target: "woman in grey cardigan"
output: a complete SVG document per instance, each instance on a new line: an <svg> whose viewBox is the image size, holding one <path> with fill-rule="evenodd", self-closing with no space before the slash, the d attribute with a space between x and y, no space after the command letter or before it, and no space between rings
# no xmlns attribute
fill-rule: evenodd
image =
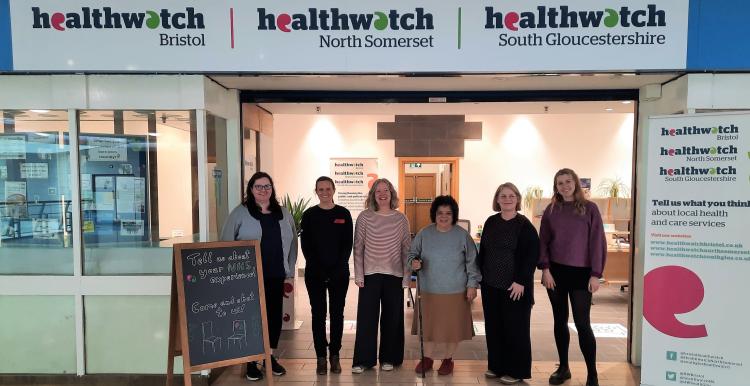
<svg viewBox="0 0 750 386"><path fill-rule="evenodd" d="M293 278L297 253L297 236L292 216L285 208L281 207L276 197L273 181L267 173L257 172L250 178L246 190L246 201L231 212L224 225L220 237L221 241L246 240L260 240L261 256L270 347L276 350L279 340L282 321L282 310L285 278ZM263 374L254 362L250 362L247 367L246 378L253 381L262 380ZM278 362L275 356L271 356L273 375L283 375L287 372Z"/></svg>
<svg viewBox="0 0 750 386"><path fill-rule="evenodd" d="M437 372L441 375L450 375L453 371L452 356L460 341L472 339L473 333L473 326L471 314L471 302L476 297L481 275L476 262L477 251L473 240L467 231L455 225L458 219L458 203L450 196L438 196L432 203L430 213L433 224L421 229L413 241L407 259L412 269L419 271L423 336L425 343L425 357L417 365L415 369L417 373L432 369L433 361L432 357L441 351L443 360ZM417 332L417 323L413 322L412 333Z"/></svg>

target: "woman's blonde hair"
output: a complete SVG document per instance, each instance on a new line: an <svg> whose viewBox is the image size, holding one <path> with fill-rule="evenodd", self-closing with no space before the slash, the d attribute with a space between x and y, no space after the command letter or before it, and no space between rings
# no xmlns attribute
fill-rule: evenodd
<svg viewBox="0 0 750 386"><path fill-rule="evenodd" d="M379 209L375 196L375 192L378 185L382 183L386 184L390 192L391 196L390 205L390 209L396 209L399 207L399 203L398 194L392 183L386 178L382 178L374 181L371 186L365 203L366 208L376 211Z"/></svg>
<svg viewBox="0 0 750 386"><path fill-rule="evenodd" d="M513 191L517 198L516 211L521 211L521 205L522 197L520 192L514 184L510 182L506 182L500 185L499 185L495 193L493 198L492 209L497 212L501 212L501 208L497 201L500 193L502 189L507 188Z"/></svg>
<svg viewBox="0 0 750 386"><path fill-rule="evenodd" d="M562 195L558 192L557 185L557 178L564 175L570 175L574 181L575 187L573 195L574 197L574 206L576 211L580 216L586 213L586 203L588 202L585 198L578 175L571 169L567 168L564 168L557 171L553 179L553 193L552 201L553 207L560 205L564 202Z"/></svg>

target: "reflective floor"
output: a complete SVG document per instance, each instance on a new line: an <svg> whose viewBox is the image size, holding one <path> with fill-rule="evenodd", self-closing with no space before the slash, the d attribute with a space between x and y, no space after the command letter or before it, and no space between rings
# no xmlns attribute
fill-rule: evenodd
<svg viewBox="0 0 750 386"><path fill-rule="evenodd" d="M298 279L297 310L296 319L303 323L298 330L283 331L277 352L281 362L289 371L284 377L274 377L274 382L285 386L302 385L421 385L422 381L413 370L419 357L419 342L416 336L407 335L412 316L411 308L407 307L405 314L406 341L404 365L389 372L374 369L358 375L350 373L356 323L357 288L351 283L347 298L345 313L346 322L341 353L343 372L339 374L316 375L315 370L316 363L310 328L309 304L303 281ZM472 305L476 335L470 342L462 342L454 356L456 367L452 376L439 376L435 371L428 373L424 383L432 385L477 384L501 384L495 379L484 378L486 353L481 306L481 296ZM533 385L548 385L549 374L556 368L557 360L552 331L552 317L549 302L544 289L537 283L535 290L536 303L532 315L532 343L534 360L531 379L520 384ZM640 385L640 370L626 363L626 337L601 337L597 338L598 371L601 385L622 386ZM627 305L629 294L620 290L620 285L603 285L595 296L591 314L593 323L601 324L597 330L604 336L622 336L627 326ZM571 329L570 358L573 378L564 385L585 386L586 371L577 343L575 331ZM257 384L266 385L267 381L250 382L244 379L244 372L240 365L226 370L213 385L219 386Z"/></svg>

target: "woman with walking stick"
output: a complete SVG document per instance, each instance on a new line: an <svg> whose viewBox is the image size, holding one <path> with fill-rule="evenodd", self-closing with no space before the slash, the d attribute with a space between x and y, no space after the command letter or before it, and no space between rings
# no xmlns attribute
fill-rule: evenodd
<svg viewBox="0 0 750 386"><path fill-rule="evenodd" d="M420 373L431 370L434 362L433 357L439 356L443 359L438 370L439 375L451 375L454 367L452 357L460 341L472 339L473 333L473 325L471 315L471 302L476 297L481 275L476 264L477 251L473 240L466 230L456 225L458 218L458 203L450 196L438 196L433 202L430 209L432 224L422 229L413 240L408 259L411 269L418 272L418 278L420 289L418 310L422 315L416 315L412 330L413 334L420 333L425 343L424 355L415 368L415 372ZM417 321L421 316L422 330L417 332Z"/></svg>

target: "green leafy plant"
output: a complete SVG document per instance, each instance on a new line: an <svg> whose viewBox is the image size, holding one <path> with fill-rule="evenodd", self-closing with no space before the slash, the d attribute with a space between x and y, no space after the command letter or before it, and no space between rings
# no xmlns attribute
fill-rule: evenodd
<svg viewBox="0 0 750 386"><path fill-rule="evenodd" d="M628 185L623 182L618 176L614 178L606 178L598 185L597 192L600 196L617 199L629 197L629 193L630 189Z"/></svg>
<svg viewBox="0 0 750 386"><path fill-rule="evenodd" d="M531 185L526 188L523 195L523 202L524 212L530 215L533 208L534 199L535 200L541 199L543 195L543 189L539 186L535 185Z"/></svg>
<svg viewBox="0 0 750 386"><path fill-rule="evenodd" d="M282 200L282 205L289 211L292 216L294 220L295 228L299 234L301 228L301 224L302 216L304 212L308 207L311 200L310 198L299 198L294 202L287 193Z"/></svg>

